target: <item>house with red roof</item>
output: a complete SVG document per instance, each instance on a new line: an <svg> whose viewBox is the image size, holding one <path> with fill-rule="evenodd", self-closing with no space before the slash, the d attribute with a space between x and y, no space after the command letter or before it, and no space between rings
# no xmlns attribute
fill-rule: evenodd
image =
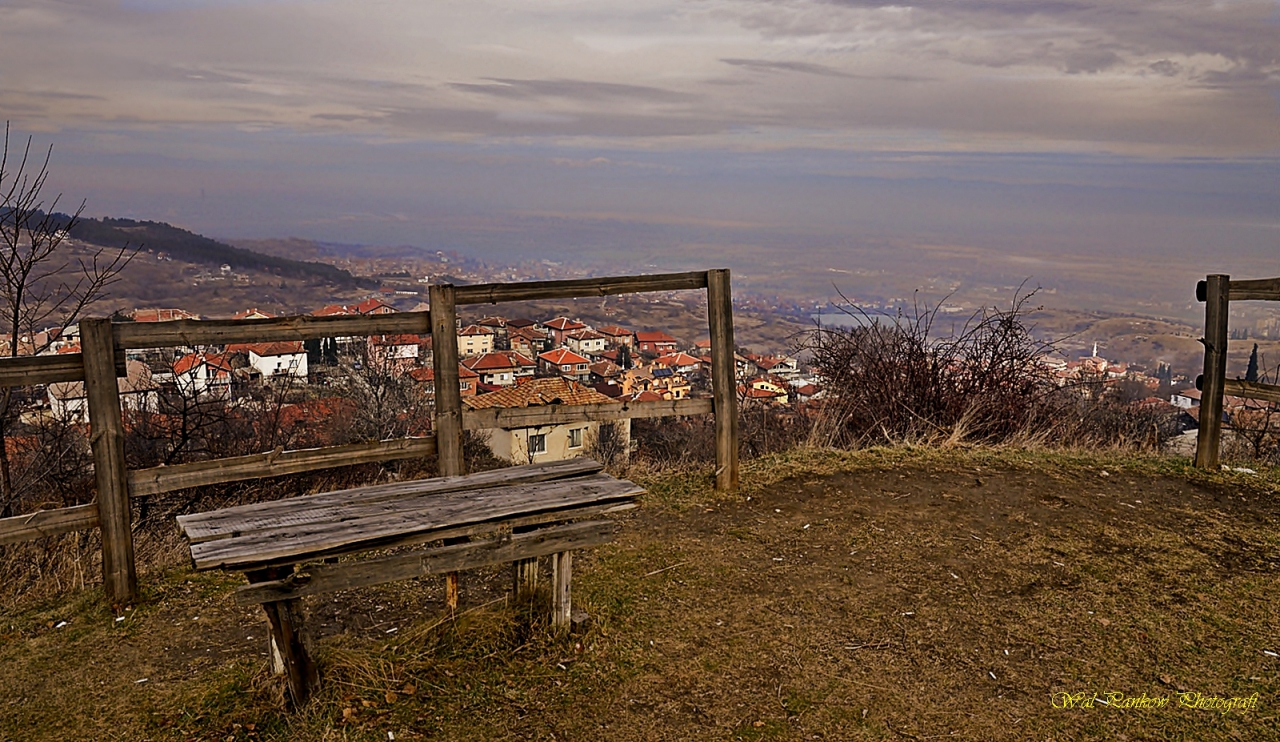
<svg viewBox="0 0 1280 742"><path fill-rule="evenodd" d="M687 374L694 373L701 370L703 364L702 360L683 352L677 352L661 356L654 361L654 365L669 368L675 372L681 374Z"/></svg>
<svg viewBox="0 0 1280 742"><path fill-rule="evenodd" d="M242 320L265 319L274 318L275 315L262 311L255 307L235 313L232 317L233 320Z"/></svg>
<svg viewBox="0 0 1280 742"><path fill-rule="evenodd" d="M559 317L542 324L557 345L564 345L566 341L566 334L576 330L587 329L587 325L575 320L571 320L564 317Z"/></svg>
<svg viewBox="0 0 1280 742"><path fill-rule="evenodd" d="M233 379L232 352L214 354L206 353L193 353L178 358L173 365L173 375L176 386L183 393L194 396L211 396L221 398L229 398Z"/></svg>
<svg viewBox="0 0 1280 742"><path fill-rule="evenodd" d="M459 364L459 385L460 393L463 398L475 396L478 392L478 385L480 381L479 374ZM434 396L434 369L430 366L421 366L410 370L407 374L412 380L426 385L426 393Z"/></svg>
<svg viewBox="0 0 1280 742"><path fill-rule="evenodd" d="M635 333L637 350L642 353L657 356L677 351L677 341L665 332L659 331L640 331Z"/></svg>
<svg viewBox="0 0 1280 742"><path fill-rule="evenodd" d="M625 345L633 349L635 348L635 334L632 330L616 325L604 326L596 330L607 338L609 347L615 348Z"/></svg>
<svg viewBox="0 0 1280 742"><path fill-rule="evenodd" d="M227 353L246 353L251 367L261 374L263 379L295 379L306 380L308 376L308 360L306 351L301 341L280 341L263 343L231 344L226 347Z"/></svg>
<svg viewBox="0 0 1280 742"><path fill-rule="evenodd" d="M598 354L606 350L608 342L607 336L590 329L584 328L571 331L565 334L565 345L571 350L581 355L590 357Z"/></svg>
<svg viewBox="0 0 1280 742"><path fill-rule="evenodd" d="M404 373L418 365L421 351L422 337L416 334L399 334L395 335L370 335L367 340L370 363L376 368L385 370L394 374Z"/></svg>
<svg viewBox="0 0 1280 742"><path fill-rule="evenodd" d="M495 332L489 328L476 325L470 325L458 331L457 336L459 355L465 357L485 354L494 351Z"/></svg>
<svg viewBox="0 0 1280 742"><path fill-rule="evenodd" d="M533 376L537 365L535 361L519 353L518 352L496 352L464 358L460 364L478 374L482 383L496 387L504 387L515 386L520 379Z"/></svg>
<svg viewBox="0 0 1280 742"><path fill-rule="evenodd" d="M510 350L518 352L529 357L534 357L541 353L552 349L553 342L549 335L532 327L518 328L513 328L508 325L508 345Z"/></svg>
<svg viewBox="0 0 1280 742"><path fill-rule="evenodd" d="M538 355L538 371L545 376L562 376L579 381L588 381L590 377L589 367L591 360L565 348L557 348Z"/></svg>
<svg viewBox="0 0 1280 742"><path fill-rule="evenodd" d="M495 456L519 463L536 463L568 459L585 455L592 440L599 434L600 422L576 422L525 427L487 429L488 443ZM555 376L524 379L520 384L464 400L464 405L473 410L518 409L558 405L575 406L614 404L616 400L575 381ZM630 440L630 420L615 421L627 444Z"/></svg>

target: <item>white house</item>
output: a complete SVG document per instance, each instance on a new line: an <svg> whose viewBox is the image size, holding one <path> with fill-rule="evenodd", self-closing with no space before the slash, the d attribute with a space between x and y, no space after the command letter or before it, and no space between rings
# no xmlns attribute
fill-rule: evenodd
<svg viewBox="0 0 1280 742"><path fill-rule="evenodd" d="M126 362L126 376L118 378L117 382L122 410L126 412L156 411L158 407L158 385L152 380L150 368L140 361L130 360ZM84 381L49 383L47 390L52 413L55 417L83 423L88 423L88 405Z"/></svg>
<svg viewBox="0 0 1280 742"><path fill-rule="evenodd" d="M227 346L228 353L243 352L248 355L249 365L259 372L264 380L289 378L306 380L308 373L307 353L301 341L282 341L278 342L243 344L234 344Z"/></svg>

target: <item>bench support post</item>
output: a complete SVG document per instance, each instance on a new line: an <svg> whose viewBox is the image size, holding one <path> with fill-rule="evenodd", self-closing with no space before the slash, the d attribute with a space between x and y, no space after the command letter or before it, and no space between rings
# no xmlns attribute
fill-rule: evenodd
<svg viewBox="0 0 1280 742"><path fill-rule="evenodd" d="M278 651L283 662L289 689L289 697L293 708L300 708L306 703L311 693L319 684L318 667L308 652L303 613L300 598L280 601L267 602L262 604L269 623L274 651ZM250 584L278 579L285 576L286 571L280 567L248 572Z"/></svg>
<svg viewBox="0 0 1280 742"><path fill-rule="evenodd" d="M569 628L572 614L571 597L572 551L563 551L552 555L553 586L551 620L552 626L558 630Z"/></svg>

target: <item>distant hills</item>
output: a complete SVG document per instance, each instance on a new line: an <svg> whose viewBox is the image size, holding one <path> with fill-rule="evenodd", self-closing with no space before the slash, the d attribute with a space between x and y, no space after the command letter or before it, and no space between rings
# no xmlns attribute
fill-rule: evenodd
<svg viewBox="0 0 1280 742"><path fill-rule="evenodd" d="M113 218L91 219L83 218L70 229L69 235L76 240L107 247L118 247L128 244L141 247L150 253L166 253L171 259L192 263L215 265L230 264L235 270L255 270L286 278L291 278L343 288L375 288L379 283L374 279L354 276L348 271L329 264L297 260L277 255L271 255L231 245L161 222Z"/></svg>

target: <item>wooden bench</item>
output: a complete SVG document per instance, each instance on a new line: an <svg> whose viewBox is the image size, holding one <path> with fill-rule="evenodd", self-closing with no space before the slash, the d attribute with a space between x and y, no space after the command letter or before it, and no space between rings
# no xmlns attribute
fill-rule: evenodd
<svg viewBox="0 0 1280 742"><path fill-rule="evenodd" d="M635 507L634 497L644 491L631 482L608 476L597 462L583 458L490 471L469 475L392 483L245 505L178 517L178 526L189 541L194 568L244 571L250 583L236 590L237 602L263 605L270 625L274 659L283 664L293 702L300 706L319 682L318 669L309 652L300 597L509 562L515 563L515 591L530 591L536 578L538 557L552 556L553 585L551 621L557 628L569 624L571 613L571 551L611 541L615 528L611 520L580 520ZM333 557L434 542L446 545L342 562Z"/></svg>

